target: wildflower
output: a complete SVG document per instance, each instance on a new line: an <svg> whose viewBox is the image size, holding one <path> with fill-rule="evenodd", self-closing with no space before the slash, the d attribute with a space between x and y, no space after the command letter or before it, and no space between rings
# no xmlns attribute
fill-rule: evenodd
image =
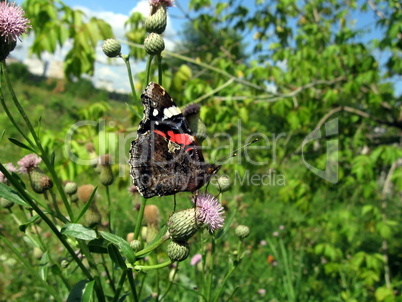
<svg viewBox="0 0 402 302"><path fill-rule="evenodd" d="M284 225L280 225L279 228L279 230L284 230L285 228L285 226Z"/></svg>
<svg viewBox="0 0 402 302"><path fill-rule="evenodd" d="M266 294L266 290L264 289L259 289L258 292L260 295L265 295Z"/></svg>
<svg viewBox="0 0 402 302"><path fill-rule="evenodd" d="M277 237L279 236L279 232L276 231L272 233L272 236Z"/></svg>
<svg viewBox="0 0 402 302"><path fill-rule="evenodd" d="M194 266L202 260L202 255L198 253L194 255L191 259L190 263L193 267Z"/></svg>
<svg viewBox="0 0 402 302"><path fill-rule="evenodd" d="M27 23L29 23L28 19L24 17L25 12L18 6L14 3L0 2L0 61L4 60L12 50L14 50L17 40L22 34L27 32L27 29L33 27Z"/></svg>
<svg viewBox="0 0 402 302"><path fill-rule="evenodd" d="M261 246L266 246L267 245L267 241L265 240L261 240L260 243Z"/></svg>
<svg viewBox="0 0 402 302"><path fill-rule="evenodd" d="M210 194L203 195L197 195L193 197L192 202L196 205L197 209L197 219L205 225L209 230L211 232L223 227L224 220L223 213L224 209L215 197Z"/></svg>
<svg viewBox="0 0 402 302"><path fill-rule="evenodd" d="M42 160L40 157L35 154L30 154L25 156L16 163L20 166L19 171L24 174L28 173L30 169L37 167Z"/></svg>
<svg viewBox="0 0 402 302"><path fill-rule="evenodd" d="M194 208L183 210L175 213L171 215L167 223L168 228L171 238L177 241L185 241L191 237L204 225L211 233L223 226L224 219L223 214L223 208L219 203L216 198L209 194L205 195L196 195L192 200L196 207Z"/></svg>
<svg viewBox="0 0 402 302"><path fill-rule="evenodd" d="M5 168L10 172L16 172L17 170L13 165L12 163L8 163L4 164ZM5 176L1 171L0 174L0 183L8 184L6 183L8 182L6 177Z"/></svg>
<svg viewBox="0 0 402 302"><path fill-rule="evenodd" d="M161 6L168 7L172 7L174 4L175 3L171 0L150 0L149 3L151 6L156 7Z"/></svg>

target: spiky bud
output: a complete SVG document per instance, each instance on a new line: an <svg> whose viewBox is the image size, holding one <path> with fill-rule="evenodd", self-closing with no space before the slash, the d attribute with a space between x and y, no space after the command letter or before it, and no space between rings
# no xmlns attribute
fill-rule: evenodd
<svg viewBox="0 0 402 302"><path fill-rule="evenodd" d="M250 231L248 226L242 225L240 225L236 227L235 232L236 236L240 239L244 239L249 235Z"/></svg>
<svg viewBox="0 0 402 302"><path fill-rule="evenodd" d="M168 256L171 260L175 262L179 262L185 260L188 256L190 252L190 248L187 242L180 242L172 241L168 244L166 252Z"/></svg>
<svg viewBox="0 0 402 302"><path fill-rule="evenodd" d="M101 215L98 209L94 203L92 203L90 207L88 209L86 213L86 221L89 227L95 227L101 223Z"/></svg>
<svg viewBox="0 0 402 302"><path fill-rule="evenodd" d="M200 222L198 221L196 216L197 214L196 210L193 208L177 212L171 215L167 223L168 230L172 239L176 241L186 241L194 235L198 230L201 226Z"/></svg>
<svg viewBox="0 0 402 302"><path fill-rule="evenodd" d="M111 185L113 183L114 179L113 171L112 170L110 165L100 165L100 174L99 178L102 185L107 186Z"/></svg>
<svg viewBox="0 0 402 302"><path fill-rule="evenodd" d="M117 41L114 39L109 39L105 40L102 46L102 49L106 56L111 57L111 58L119 56L121 53L121 44Z"/></svg>
<svg viewBox="0 0 402 302"><path fill-rule="evenodd" d="M147 18L146 17L145 23L145 27L147 31L147 32L161 34L165 31L167 22L167 8L164 6L157 6L153 12L154 13Z"/></svg>
<svg viewBox="0 0 402 302"><path fill-rule="evenodd" d="M14 205L14 203L2 197L0 199L0 205L2 208L9 209Z"/></svg>
<svg viewBox="0 0 402 302"><path fill-rule="evenodd" d="M64 186L64 190L66 194L71 195L75 194L77 191L78 186L77 185L75 182L67 182Z"/></svg>
<svg viewBox="0 0 402 302"><path fill-rule="evenodd" d="M146 51L149 55L159 55L165 48L164 40L163 39L159 34L155 33L150 33L145 39L144 43L144 47Z"/></svg>
<svg viewBox="0 0 402 302"><path fill-rule="evenodd" d="M95 188L94 187L92 184L85 184L87 185L82 185L78 187L77 192L77 193L79 200L83 201L84 203L88 202L91 195Z"/></svg>
<svg viewBox="0 0 402 302"><path fill-rule="evenodd" d="M135 252L136 252L142 249L143 247L143 245L141 241L139 240L134 240L130 242L130 246L134 251Z"/></svg>
<svg viewBox="0 0 402 302"><path fill-rule="evenodd" d="M29 168L28 173L32 188L35 192L40 194L49 189L53 187L53 183L51 179L39 168L38 167L34 167L30 169Z"/></svg>

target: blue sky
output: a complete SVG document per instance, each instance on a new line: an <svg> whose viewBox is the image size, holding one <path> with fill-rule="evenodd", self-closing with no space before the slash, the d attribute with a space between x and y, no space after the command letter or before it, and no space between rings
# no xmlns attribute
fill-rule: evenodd
<svg viewBox="0 0 402 302"><path fill-rule="evenodd" d="M63 2L70 7L81 8L90 17L95 16L103 19L111 24L117 38L124 39L124 22L129 15L134 11L139 11L147 15L149 11L148 0L132 1L88 0L84 1L74 0L64 0ZM113 66L107 65L111 62L105 59L99 48L99 53L97 61L94 80L96 85L119 91L129 91L129 85L121 80L121 74L126 72L122 63L120 64L115 61ZM169 51L173 48L174 42L178 41L179 37L178 33L181 29L185 19L181 11L178 7L169 8L170 14L170 18L168 21L168 27L165 33L166 46ZM381 32L376 28L375 24L376 20L373 12L369 10L366 14L352 12L350 17L356 20L356 27L366 29L370 32L362 42L364 43L368 40L381 35ZM67 50L59 50L56 55L47 55L43 56L50 61L58 60L63 61L63 56ZM29 42L26 41L16 53L19 58L26 55ZM402 94L402 84L401 79L395 79L396 89L398 95ZM383 63L386 59L386 54L382 53L374 53L378 60ZM177 0L184 9L188 6L189 0ZM33 62L33 66L37 66L37 62ZM252 5L248 9L253 10ZM16 3L24 2L20 0ZM253 3L254 1L247 0ZM142 68L142 66L137 67Z"/></svg>

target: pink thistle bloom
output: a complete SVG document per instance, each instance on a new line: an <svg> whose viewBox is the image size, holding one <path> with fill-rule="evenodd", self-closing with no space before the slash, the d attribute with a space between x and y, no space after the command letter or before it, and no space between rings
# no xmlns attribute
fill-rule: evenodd
<svg viewBox="0 0 402 302"><path fill-rule="evenodd" d="M261 240L260 243L261 246L266 246L267 245L267 241L265 240Z"/></svg>
<svg viewBox="0 0 402 302"><path fill-rule="evenodd" d="M16 42L17 38L24 33L26 33L28 28L31 28L32 26L28 24L29 20L23 16L25 13L22 8L13 3L4 2L0 2L0 35L4 40L4 41L8 43L13 41Z"/></svg>
<svg viewBox="0 0 402 302"><path fill-rule="evenodd" d="M202 257L202 255L198 253L196 254L191 258L190 265L194 266L195 265L201 261Z"/></svg>
<svg viewBox="0 0 402 302"><path fill-rule="evenodd" d="M279 232L276 231L271 234L275 237L278 237L279 236Z"/></svg>
<svg viewBox="0 0 402 302"><path fill-rule="evenodd" d="M260 295L265 295L266 294L266 290L264 289L259 289L258 292Z"/></svg>
<svg viewBox="0 0 402 302"><path fill-rule="evenodd" d="M152 6L157 7L159 6L172 7L174 6L174 1L172 0L149 0L149 4Z"/></svg>
<svg viewBox="0 0 402 302"><path fill-rule="evenodd" d="M35 154L29 154L24 157L17 162L20 167L19 170L22 173L28 173L29 170L35 167L37 167L42 160L40 157Z"/></svg>
<svg viewBox="0 0 402 302"><path fill-rule="evenodd" d="M224 209L222 206L214 196L210 194L206 194L204 195L197 195L193 196L192 202L196 205L197 209L197 218L199 222L206 226L209 230L211 232L223 227L224 219Z"/></svg>
<svg viewBox="0 0 402 302"><path fill-rule="evenodd" d="M16 172L17 170L12 163L7 163L3 165L5 166L5 168L10 172ZM4 185L7 181L6 177L5 176L1 171L0 173L0 183L4 183Z"/></svg>

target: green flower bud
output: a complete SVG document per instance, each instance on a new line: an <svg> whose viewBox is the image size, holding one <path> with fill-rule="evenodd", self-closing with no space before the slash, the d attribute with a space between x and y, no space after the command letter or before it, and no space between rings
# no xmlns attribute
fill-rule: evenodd
<svg viewBox="0 0 402 302"><path fill-rule="evenodd" d="M75 193L75 194L70 195L70 201L74 203L76 203L77 202L79 198L78 199L78 194Z"/></svg>
<svg viewBox="0 0 402 302"><path fill-rule="evenodd" d="M117 41L114 39L109 39L105 40L102 46L102 49L106 56L111 57L111 58L119 56L121 53L121 44Z"/></svg>
<svg viewBox="0 0 402 302"><path fill-rule="evenodd" d="M150 33L146 38L144 42L144 47L146 51L149 55L159 55L165 48L165 46L163 38L158 34L154 33Z"/></svg>
<svg viewBox="0 0 402 302"><path fill-rule="evenodd" d="M101 215L98 209L94 203L92 203L88 209L86 213L86 221L88 225L88 226L92 228L95 227L101 223Z"/></svg>
<svg viewBox="0 0 402 302"><path fill-rule="evenodd" d="M34 258L40 260L42 257L44 253L43 252L39 247L34 247L33 250L33 254Z"/></svg>
<svg viewBox="0 0 402 302"><path fill-rule="evenodd" d="M190 248L187 242L181 242L171 241L168 245L167 250L167 254L170 259L175 262L179 262L185 260L188 256L190 252Z"/></svg>
<svg viewBox="0 0 402 302"><path fill-rule="evenodd" d="M136 252L142 249L143 247L143 245L141 241L139 240L134 240L130 242L130 246L134 251L135 252Z"/></svg>
<svg viewBox="0 0 402 302"><path fill-rule="evenodd" d="M112 184L114 180L114 176L110 165L100 165L100 181L102 185L108 186Z"/></svg>
<svg viewBox="0 0 402 302"><path fill-rule="evenodd" d="M174 240L179 241L185 241L192 237L198 230L201 226L200 222L197 220L196 213L196 209L192 208L177 212L171 215L167 222L168 232L170 233L170 237Z"/></svg>
<svg viewBox="0 0 402 302"><path fill-rule="evenodd" d="M63 259L60 264L62 268L67 268L69 266L70 262L68 260L64 259Z"/></svg>
<svg viewBox="0 0 402 302"><path fill-rule="evenodd" d="M28 172L31 184L32 189L37 193L42 193L47 190L53 187L53 183L51 179L41 170L37 167L35 167L31 169L30 168Z"/></svg>
<svg viewBox="0 0 402 302"><path fill-rule="evenodd" d="M9 209L14 205L14 203L2 197L0 199L0 205L2 208Z"/></svg>
<svg viewBox="0 0 402 302"><path fill-rule="evenodd" d="M67 182L64 187L64 190L66 194L71 195L75 194L77 192L77 188L78 188L76 183L74 182Z"/></svg>
<svg viewBox="0 0 402 302"><path fill-rule="evenodd" d="M226 176L220 176L217 180L218 188L219 188L221 192L223 192L227 191L230 187L230 178Z"/></svg>
<svg viewBox="0 0 402 302"><path fill-rule="evenodd" d="M161 34L165 31L167 22L167 8L164 6L158 6L157 8L156 6L156 11L145 20L145 27L147 31L147 32Z"/></svg>
<svg viewBox="0 0 402 302"><path fill-rule="evenodd" d="M243 239L244 239L249 236L250 231L248 226L242 225L240 225L235 229L235 233L238 238L242 240Z"/></svg>

